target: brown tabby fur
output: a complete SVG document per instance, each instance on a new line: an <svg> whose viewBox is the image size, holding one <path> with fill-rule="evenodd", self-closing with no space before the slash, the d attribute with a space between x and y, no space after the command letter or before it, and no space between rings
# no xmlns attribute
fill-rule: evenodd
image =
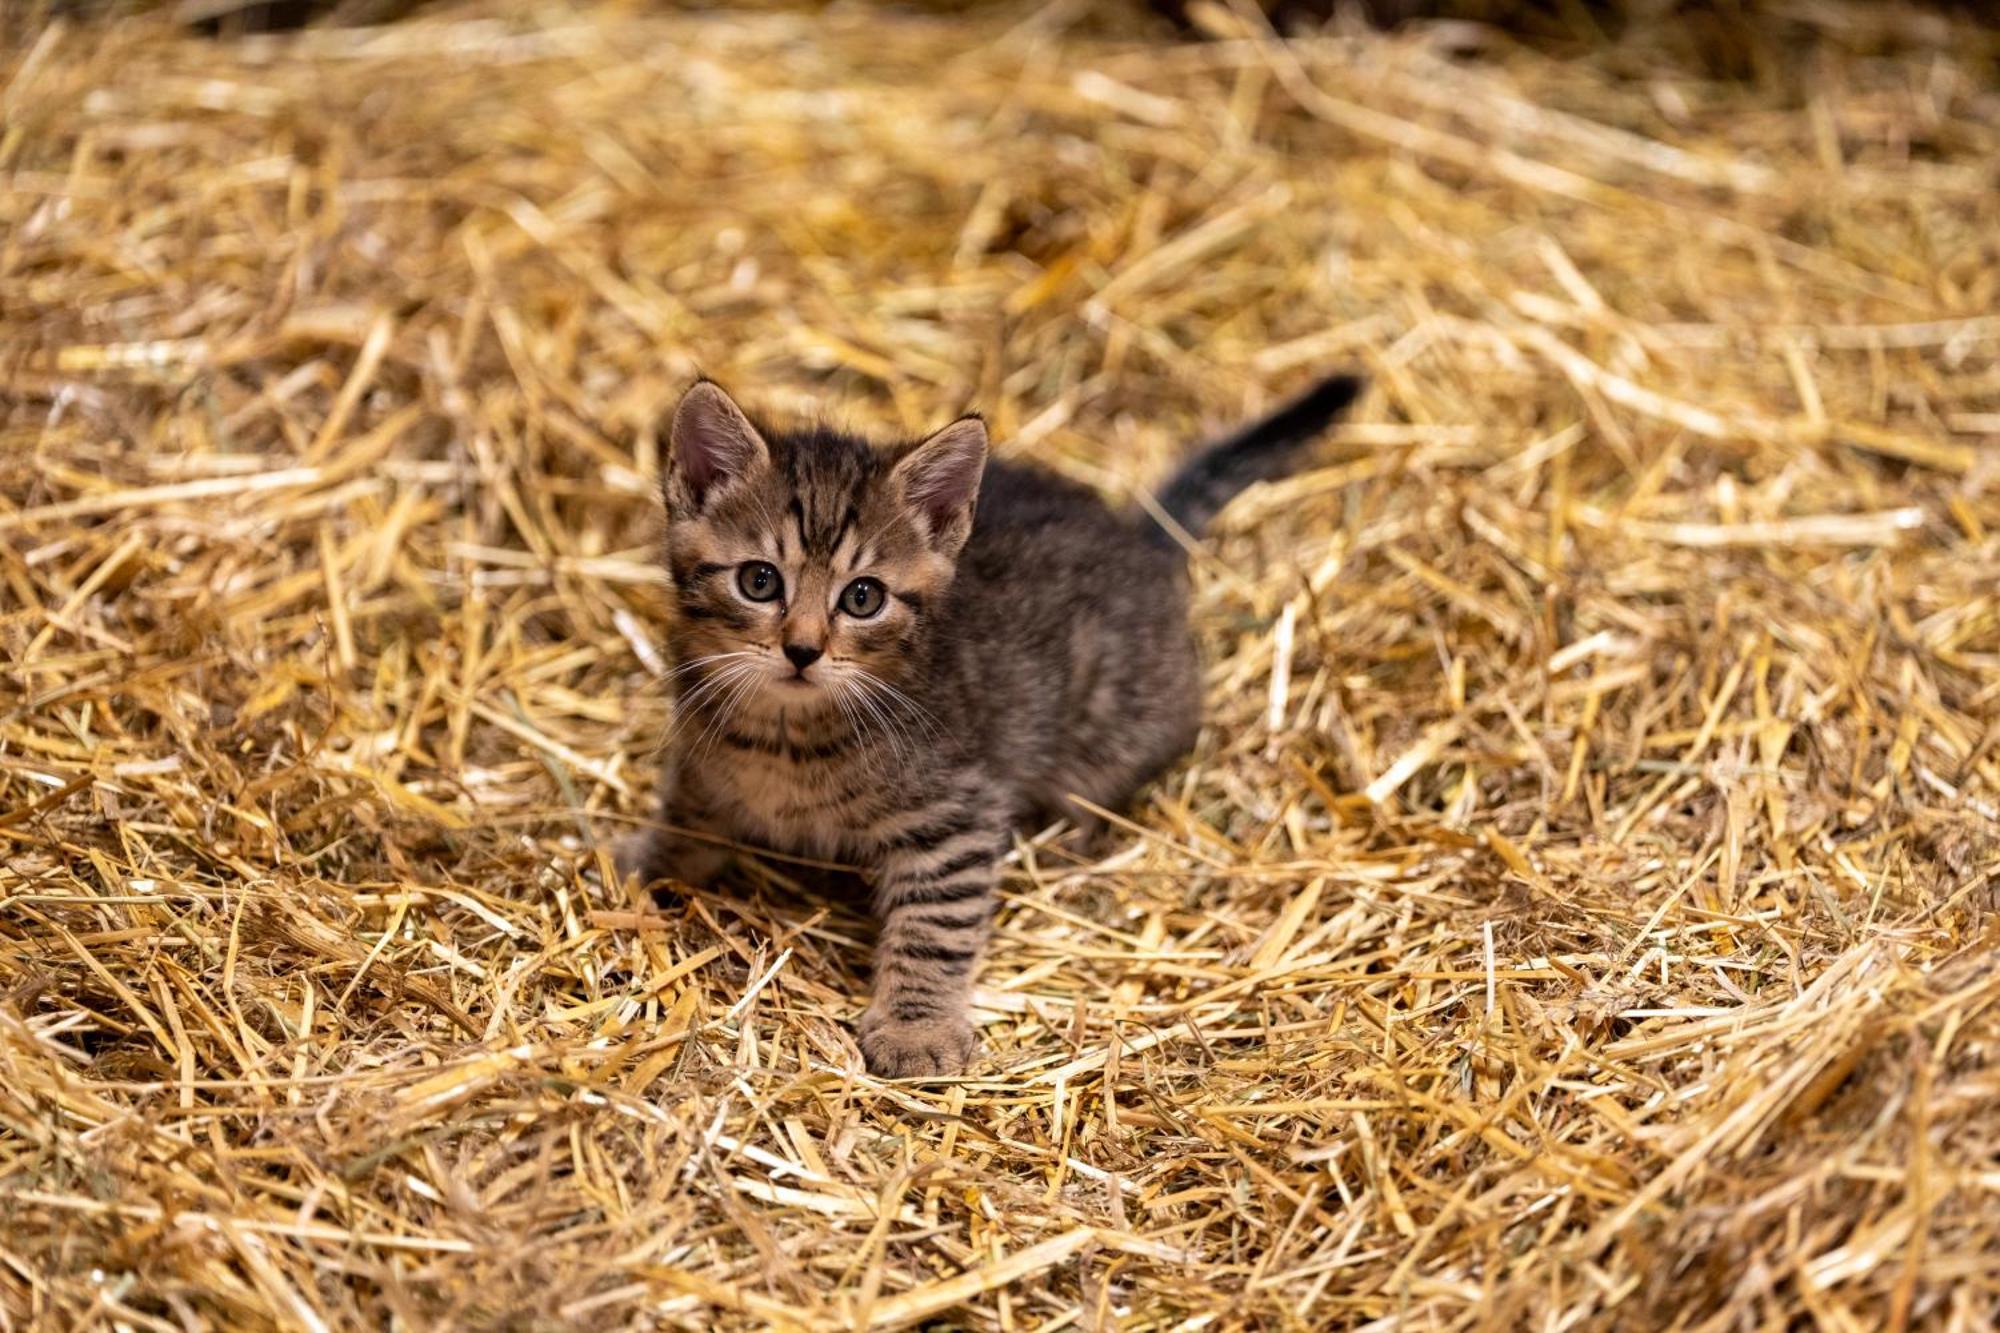
<svg viewBox="0 0 2000 1333"><path fill-rule="evenodd" d="M986 431L967 417L916 443L885 451L825 427L779 432L754 425L718 387L704 380L686 394L672 422L666 485L666 561L678 602L672 649L679 695L661 782L661 823L620 847L620 868L651 880L710 881L725 868L731 843L863 866L881 927L873 993L858 1030L868 1069L890 1077L957 1073L977 1049L966 1002L995 903L997 870L1013 829L1029 817L1081 813L1069 797L1114 809L1191 747L1199 722L1199 668L1188 624L1185 555L1148 517L1115 512L1089 491L1036 469L986 458ZM1300 450L1356 395L1359 381L1339 377L1191 461L1160 495L1167 513L1194 532L1245 484L1290 470ZM887 589L879 612L853 615L842 591L863 575ZM764 602L745 594L746 563L774 566L783 592Z"/></svg>

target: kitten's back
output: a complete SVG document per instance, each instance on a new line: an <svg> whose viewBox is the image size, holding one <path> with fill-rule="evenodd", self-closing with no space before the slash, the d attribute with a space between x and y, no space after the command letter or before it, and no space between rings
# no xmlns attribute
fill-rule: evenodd
<svg viewBox="0 0 2000 1333"><path fill-rule="evenodd" d="M1199 719L1198 673L1186 616L1187 584L1183 554L1150 541L1134 515L1114 511L1088 489L1035 468L995 461L985 473L973 530L952 588L928 708L957 720L956 729L990 772L1009 775L1023 818L1031 813L1079 815L1065 798L1073 793L1112 809L1191 744Z"/></svg>
<svg viewBox="0 0 2000 1333"><path fill-rule="evenodd" d="M958 742L993 774L1008 776L1024 817L1035 811L1090 818L1066 799L1072 794L1114 809L1192 746L1200 718L1200 668L1188 622L1186 556L1172 536L1142 510L1115 511L1091 490L1040 469L996 460L984 471L972 533L947 600L925 703L936 717L952 719ZM1307 446L1356 398L1363 383L1353 376L1328 377L1273 413L1190 458L1160 492L1160 507L1187 532L1196 535L1242 488L1293 470Z"/></svg>

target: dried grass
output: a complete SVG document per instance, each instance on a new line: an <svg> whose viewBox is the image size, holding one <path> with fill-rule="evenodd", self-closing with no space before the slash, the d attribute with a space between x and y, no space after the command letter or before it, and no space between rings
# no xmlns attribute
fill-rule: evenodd
<svg viewBox="0 0 2000 1333"><path fill-rule="evenodd" d="M1990 1327L2000 1309L2000 1080L1992 908L2000 865L2000 118L1992 34L1904 16L1888 49L1873 6L1794 6L1819 43L1754 53L1765 77L1725 85L1678 65L1665 29L1563 64L1504 46L1454 59L1471 30L1174 46L1062 5L963 16L447 9L387 28L209 45L152 25L47 28L0 64L0 1322L10 1327L691 1325L1061 1327ZM602 884L591 836L643 812L658 701L649 427L697 362L759 402L911 429L976 401L1009 449L1121 491L1318 368L1360 363L1379 386L1316 471L1244 498L1199 570L1213 718L1196 758L1133 812L1124 848L1091 865L1048 837L1023 842L983 992L988 1063L960 1084L884 1087L860 1073L851 1034L867 958L853 911L787 888L658 906Z"/></svg>

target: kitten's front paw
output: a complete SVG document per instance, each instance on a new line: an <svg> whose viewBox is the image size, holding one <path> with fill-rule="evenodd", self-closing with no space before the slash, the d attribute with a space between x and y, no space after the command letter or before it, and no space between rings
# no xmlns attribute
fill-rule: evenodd
<svg viewBox="0 0 2000 1333"><path fill-rule="evenodd" d="M654 866L658 859L657 836L650 830L640 830L619 838L613 847L613 861L616 872L621 881L637 876L642 886L659 877Z"/></svg>
<svg viewBox="0 0 2000 1333"><path fill-rule="evenodd" d="M718 848L697 844L658 829L642 829L619 839L613 846L614 866L621 882L635 876L641 888L659 888L663 881L673 880L694 886L709 886L717 881L728 864L728 855Z"/></svg>
<svg viewBox="0 0 2000 1333"><path fill-rule="evenodd" d="M880 1016L873 1007L863 1016L858 1037L868 1072L883 1078L911 1078L949 1076L962 1072L978 1050L978 1039L970 1023L958 1016L909 1021Z"/></svg>

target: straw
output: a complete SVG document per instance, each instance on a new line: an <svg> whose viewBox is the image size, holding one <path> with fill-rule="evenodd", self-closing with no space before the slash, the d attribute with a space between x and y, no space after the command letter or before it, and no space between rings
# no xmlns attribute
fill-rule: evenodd
<svg viewBox="0 0 2000 1333"><path fill-rule="evenodd" d="M399 22L216 41L152 17L38 24L0 59L0 1310L8 1327L1989 1328L2000 1315L1993 907L2000 882L2000 110L1993 34L1954 17L1829 0L1538 48L1466 22L1275 39L1254 8L1206 7L1191 42L1139 9L1061 5L918 11L426 6ZM978 407L1003 450L1130 497L1192 444L1342 366L1375 386L1306 473L1242 496L1193 560L1209 714L1198 748L1088 852L1054 830L1023 831L979 994L983 1061L962 1081L886 1085L864 1074L852 1033L866 990L868 923L794 864L659 902L604 881L607 842L642 819L663 729L654 427L698 366L758 407L910 433Z"/></svg>

